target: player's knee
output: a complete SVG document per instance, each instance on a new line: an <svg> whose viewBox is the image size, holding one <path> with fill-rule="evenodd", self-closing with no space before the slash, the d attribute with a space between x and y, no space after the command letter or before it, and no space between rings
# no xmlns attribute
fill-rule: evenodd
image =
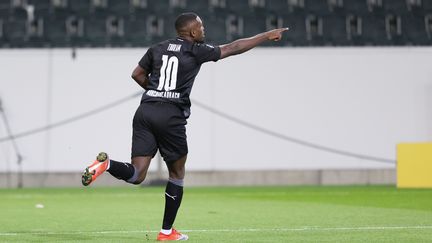
<svg viewBox="0 0 432 243"><path fill-rule="evenodd" d="M169 172L169 176L170 178L179 179L181 180L184 179L185 173L185 164L187 155L183 155L185 156L182 156L178 159L167 163Z"/></svg>
<svg viewBox="0 0 432 243"><path fill-rule="evenodd" d="M137 185L141 184L144 180L145 179L137 179L136 181L131 184Z"/></svg>
<svg viewBox="0 0 432 243"><path fill-rule="evenodd" d="M139 178L133 182L131 183L137 185L141 184L144 180L145 179Z"/></svg>
<svg viewBox="0 0 432 243"><path fill-rule="evenodd" d="M169 173L169 177L175 179L184 179L185 173L184 169L177 169L179 170L173 169L175 170L170 170Z"/></svg>
<svg viewBox="0 0 432 243"><path fill-rule="evenodd" d="M140 173L136 181L132 183L135 184L137 185L140 184L145 180L147 171L140 171Z"/></svg>
<svg viewBox="0 0 432 243"><path fill-rule="evenodd" d="M134 166L135 168L134 174L131 178L126 181L129 182L129 183L137 185L140 184L144 181L146 177L147 171L145 168L140 168L136 166Z"/></svg>

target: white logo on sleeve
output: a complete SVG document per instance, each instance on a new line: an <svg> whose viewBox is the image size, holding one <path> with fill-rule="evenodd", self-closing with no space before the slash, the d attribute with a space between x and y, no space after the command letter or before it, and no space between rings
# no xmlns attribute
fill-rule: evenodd
<svg viewBox="0 0 432 243"><path fill-rule="evenodd" d="M213 49L214 47L214 46L207 44L205 44L206 46Z"/></svg>

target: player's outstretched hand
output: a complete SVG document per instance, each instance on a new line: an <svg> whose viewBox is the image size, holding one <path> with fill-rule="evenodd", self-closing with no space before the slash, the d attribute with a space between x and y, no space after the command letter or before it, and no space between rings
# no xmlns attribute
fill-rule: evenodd
<svg viewBox="0 0 432 243"><path fill-rule="evenodd" d="M282 34L283 32L288 30L289 28L285 27L287 28L280 28L269 31L267 33L268 40L278 41L282 38Z"/></svg>

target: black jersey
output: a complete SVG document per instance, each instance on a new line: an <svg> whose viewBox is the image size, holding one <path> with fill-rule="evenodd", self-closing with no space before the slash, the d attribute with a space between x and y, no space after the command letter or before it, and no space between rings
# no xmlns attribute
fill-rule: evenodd
<svg viewBox="0 0 432 243"><path fill-rule="evenodd" d="M189 98L193 84L202 64L209 61L216 61L220 59L221 52L219 47L215 47L204 43L194 43L181 38L175 38L159 43L149 48L146 53L139 62L139 65L149 73L149 82L146 90L142 97L141 102L146 102L161 101L174 103L182 108L186 119L190 114L190 107L191 103Z"/></svg>

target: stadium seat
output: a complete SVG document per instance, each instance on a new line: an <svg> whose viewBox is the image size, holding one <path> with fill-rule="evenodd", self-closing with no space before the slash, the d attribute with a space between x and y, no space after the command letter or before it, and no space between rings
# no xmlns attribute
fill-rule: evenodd
<svg viewBox="0 0 432 243"><path fill-rule="evenodd" d="M402 33L402 21L401 16L397 15L389 14L387 14L385 18L387 40L389 40L392 45L403 45L404 41Z"/></svg>
<svg viewBox="0 0 432 243"><path fill-rule="evenodd" d="M149 36L151 44L162 41L168 38L170 38L173 36L166 36L165 33L165 29L168 24L171 24L166 20L166 16L153 15L149 15L146 19L146 25L147 35Z"/></svg>
<svg viewBox="0 0 432 243"><path fill-rule="evenodd" d="M92 20L93 22L93 19L99 19L103 22L108 16L113 15L117 15L118 10L113 7L110 7L108 0L91 0L90 3L89 16ZM126 4L128 4L128 2L124 1L117 1L118 3L122 2Z"/></svg>
<svg viewBox="0 0 432 243"><path fill-rule="evenodd" d="M125 37L127 45L136 46L148 46L152 44L151 39L149 35L147 35L147 22L145 18L133 18L131 19L126 19L125 25L124 27L125 33Z"/></svg>
<svg viewBox="0 0 432 243"><path fill-rule="evenodd" d="M51 7L51 0L31 0L30 2L29 0L29 5L31 5L35 8L34 9L35 16L42 17L44 18L50 16L48 15L52 14Z"/></svg>
<svg viewBox="0 0 432 243"><path fill-rule="evenodd" d="M323 15L327 14L330 12L329 9L328 0L305 0L305 10L308 14L312 14L317 15L315 14Z"/></svg>
<svg viewBox="0 0 432 243"><path fill-rule="evenodd" d="M85 21L85 36L89 39L90 43L88 43L92 46L97 47L102 47L107 45L107 40L106 23L106 19L98 18L86 18Z"/></svg>
<svg viewBox="0 0 432 243"><path fill-rule="evenodd" d="M53 17L48 17L44 20L50 24L46 24L44 29L46 38L47 38L49 45L53 47L61 47L66 46L67 42L66 41L67 37L66 26L66 21L65 17L61 18L59 17L54 19Z"/></svg>
<svg viewBox="0 0 432 243"><path fill-rule="evenodd" d="M68 7L72 13L81 16L87 16L90 12L90 0L72 0L68 3Z"/></svg>
<svg viewBox="0 0 432 243"><path fill-rule="evenodd" d="M411 12L421 12L423 9L422 4L422 0L407 0L406 2L408 11Z"/></svg>
<svg viewBox="0 0 432 243"><path fill-rule="evenodd" d="M217 45L227 43L226 36L226 29L225 16L221 15L217 16L212 15L214 16L210 16L204 20L204 22L206 26L206 41L209 43Z"/></svg>
<svg viewBox="0 0 432 243"><path fill-rule="evenodd" d="M45 41L44 29L44 25L45 23L43 18L41 17L37 17L27 23L27 36L29 43L32 47L39 46L44 46L43 42Z"/></svg>
<svg viewBox="0 0 432 243"><path fill-rule="evenodd" d="M9 19L9 20L3 22L4 32L4 37L9 43L11 47L24 47L27 39L27 21L24 19Z"/></svg>
<svg viewBox="0 0 432 243"><path fill-rule="evenodd" d="M108 0L90 0L90 9L107 9L109 7L108 2Z"/></svg>
<svg viewBox="0 0 432 243"><path fill-rule="evenodd" d="M305 0L287 0L287 1L289 12L297 14L302 13L304 13L305 9Z"/></svg>
<svg viewBox="0 0 432 243"><path fill-rule="evenodd" d="M383 4L383 0L366 0L367 7L369 12L378 13L382 13L383 9L384 11Z"/></svg>
<svg viewBox="0 0 432 243"><path fill-rule="evenodd" d="M225 20L226 26L226 35L227 41L232 41L236 39L244 37L244 20L242 16L238 16L233 14L229 14L226 18Z"/></svg>
<svg viewBox="0 0 432 243"><path fill-rule="evenodd" d="M427 20L427 16L410 15L402 16L402 29L405 40L407 45L428 45L432 44L431 32L428 36L427 26L426 28ZM431 20L432 22L432 17Z"/></svg>
<svg viewBox="0 0 432 243"><path fill-rule="evenodd" d="M4 22L4 31L5 37L9 42L12 47L20 47L25 46L27 39L27 30L28 12L26 8L26 2L22 1L12 2L11 0L10 10L10 14L8 18Z"/></svg>
<svg viewBox="0 0 432 243"><path fill-rule="evenodd" d="M222 14L226 14L228 11L226 1L228 0L209 0L208 3L208 12L214 15Z"/></svg>
<svg viewBox="0 0 432 243"><path fill-rule="evenodd" d="M249 15L247 16L243 16L243 36L247 37L255 35L258 33L266 31L267 28L266 23L266 16L259 16Z"/></svg>
<svg viewBox="0 0 432 243"><path fill-rule="evenodd" d="M328 4L329 10L333 15L334 13L343 14L344 12L344 1L342 0L328 0Z"/></svg>
<svg viewBox="0 0 432 243"><path fill-rule="evenodd" d="M429 43L432 43L432 13L425 15L424 20L426 32L429 40Z"/></svg>
<svg viewBox="0 0 432 243"><path fill-rule="evenodd" d="M407 0L383 0L383 7L386 13L389 14L397 14L399 15L408 13Z"/></svg>
<svg viewBox="0 0 432 243"><path fill-rule="evenodd" d="M187 3L185 11L191 11L196 13L199 15L204 15L208 13L210 9L209 2L208 0L188 0Z"/></svg>
<svg viewBox="0 0 432 243"><path fill-rule="evenodd" d="M309 44L314 45L318 44L321 45L324 43L323 32L323 18L324 17L310 14L308 15L307 15L305 19L306 21L306 38Z"/></svg>
<svg viewBox="0 0 432 243"><path fill-rule="evenodd" d="M54 18L50 20L50 24L46 26L46 37L49 41L50 46L55 47L80 46L91 46L90 42L85 36L85 30L86 20L82 17L74 15L64 16Z"/></svg>
<svg viewBox="0 0 432 243"><path fill-rule="evenodd" d="M148 8L147 1L134 1L134 3L130 5L130 9L131 13L129 16L132 22L133 21L138 18L145 18L152 13L150 9Z"/></svg>
<svg viewBox="0 0 432 243"><path fill-rule="evenodd" d="M355 46L359 45L363 45L362 37L363 27L362 21L363 21L361 17L357 15L347 15L345 18L346 30L347 38L349 42L349 45L353 45Z"/></svg>
<svg viewBox="0 0 432 243"><path fill-rule="evenodd" d="M0 20L0 46L1 46L6 42L4 30L4 21L1 17Z"/></svg>
<svg viewBox="0 0 432 243"><path fill-rule="evenodd" d="M266 14L268 10L266 8L266 0L249 0L248 2L249 10L250 10L252 14L259 15L264 15Z"/></svg>
<svg viewBox="0 0 432 243"><path fill-rule="evenodd" d="M432 1L430 0L424 0L420 1L422 2L423 9L427 12L431 12L432 10Z"/></svg>
<svg viewBox="0 0 432 243"><path fill-rule="evenodd" d="M347 15L348 14L360 15L369 13L369 12L366 0L344 0L343 7L345 10Z"/></svg>
<svg viewBox="0 0 432 243"><path fill-rule="evenodd" d="M108 36L117 36L119 37L124 36L124 21L123 17L112 15L110 16L108 16L106 20L106 31Z"/></svg>
<svg viewBox="0 0 432 243"><path fill-rule="evenodd" d="M163 36L166 36L166 38L174 38L176 37L175 22L177 15L173 15L169 14L171 15L164 16L164 31Z"/></svg>
<svg viewBox="0 0 432 243"><path fill-rule="evenodd" d="M110 0L109 3L109 9L111 9L111 12L115 13L116 16L128 17L132 12L132 7L129 2L130 1L122 1Z"/></svg>
<svg viewBox="0 0 432 243"><path fill-rule="evenodd" d="M70 1L66 0L58 0L54 1L50 1L50 7L52 12L59 13L65 13L69 14L71 13L69 5L70 5ZM36 4L38 4L36 0L35 3Z"/></svg>
<svg viewBox="0 0 432 243"><path fill-rule="evenodd" d="M344 45L348 45L349 43L347 36L347 24L345 16L333 15L328 15L323 17L323 32L324 42L327 44L331 44L337 46Z"/></svg>
<svg viewBox="0 0 432 243"><path fill-rule="evenodd" d="M130 0L129 3L131 9L135 9L136 8L140 9L144 9L148 8L148 0Z"/></svg>
<svg viewBox="0 0 432 243"><path fill-rule="evenodd" d="M5 20L8 19L11 11L8 4L2 4L0 1L0 18Z"/></svg>
<svg viewBox="0 0 432 243"><path fill-rule="evenodd" d="M270 0L266 1L266 8L269 13L274 13L278 15L284 16L288 14L289 14L289 10L288 1L286 0Z"/></svg>
<svg viewBox="0 0 432 243"><path fill-rule="evenodd" d="M302 46L307 45L306 38L306 30L305 19L303 15L299 14L290 14L292 15L284 16L283 23L284 21L284 26L289 27L289 32L284 39L285 44L291 46Z"/></svg>
<svg viewBox="0 0 432 243"><path fill-rule="evenodd" d="M170 0L156 0L158 1L153 0L149 0L148 2L147 9L151 11L153 14L160 13L168 13L172 11L170 7Z"/></svg>
<svg viewBox="0 0 432 243"><path fill-rule="evenodd" d="M364 43L364 45L378 45L380 46L385 45L391 43L387 40L385 22L385 18L382 16L368 16L362 18L362 39Z"/></svg>
<svg viewBox="0 0 432 243"><path fill-rule="evenodd" d="M234 39L252 35L273 28L285 26L291 28L282 42L264 44L269 45L292 45L296 46L327 45L431 45L432 29L428 28L431 24L432 0L120 0L0 0L0 19L3 33L0 39L0 45L7 46L14 41L14 46L31 47L80 45L97 46L145 46L175 36L174 21L179 13L187 11L197 12L202 18L205 26L207 40L216 44L225 43ZM67 23L71 16L75 16L73 31L66 29ZM37 25L43 25L43 35L38 34ZM28 13L28 6L34 6L34 15ZM34 20L27 25L28 16L34 16Z"/></svg>
<svg viewBox="0 0 432 243"><path fill-rule="evenodd" d="M237 14L245 14L250 13L250 8L248 0L229 0L226 2L226 6L228 10Z"/></svg>
<svg viewBox="0 0 432 243"><path fill-rule="evenodd" d="M16 21L26 20L28 16L28 13L26 9L24 8L13 8L10 10L10 14L9 19L18 20Z"/></svg>
<svg viewBox="0 0 432 243"><path fill-rule="evenodd" d="M273 14L269 14L264 17L266 17L265 19L266 23L264 31L265 30L269 30L277 28L281 28L285 27L283 20L283 16L281 15Z"/></svg>
<svg viewBox="0 0 432 243"><path fill-rule="evenodd" d="M116 16L112 15L114 16L109 16L106 20L107 44L107 45L112 46L126 46L129 44L126 42L125 31L125 20L123 16Z"/></svg>
<svg viewBox="0 0 432 243"><path fill-rule="evenodd" d="M0 0L0 8L3 9L10 9L11 1L12 0Z"/></svg>

